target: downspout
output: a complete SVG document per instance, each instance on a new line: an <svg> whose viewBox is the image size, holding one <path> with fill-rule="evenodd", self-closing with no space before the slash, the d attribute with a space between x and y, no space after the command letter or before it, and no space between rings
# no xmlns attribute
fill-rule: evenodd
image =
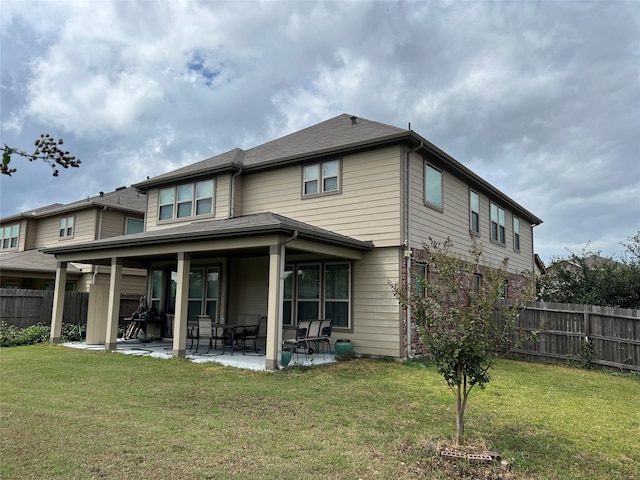
<svg viewBox="0 0 640 480"><path fill-rule="evenodd" d="M235 178L242 173L243 170L241 166L238 171L232 175L231 179L230 192L229 218L234 218L235 214Z"/></svg>
<svg viewBox="0 0 640 480"><path fill-rule="evenodd" d="M404 253L406 272L406 288L411 289L411 249L410 245L411 231L411 172L410 168L411 164L410 159L411 154L417 151L423 147L422 140L419 145L413 149L407 151L406 160L406 221L406 238L404 244L405 248ZM407 343L406 352L406 358L410 360L413 356L412 347L412 322L411 318L412 313L410 305L406 305L406 339Z"/></svg>

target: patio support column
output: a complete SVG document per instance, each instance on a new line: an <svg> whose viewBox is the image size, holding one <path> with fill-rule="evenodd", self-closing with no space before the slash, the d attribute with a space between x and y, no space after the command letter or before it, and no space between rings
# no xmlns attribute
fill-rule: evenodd
<svg viewBox="0 0 640 480"><path fill-rule="evenodd" d="M281 308L284 278L283 265L283 257L284 245L271 245L269 252L269 272L268 295L267 318L267 330L266 349L265 368L268 370L279 370L279 357L281 349L281 339L282 325Z"/></svg>
<svg viewBox="0 0 640 480"><path fill-rule="evenodd" d="M60 342L64 306L67 266L67 262L57 262L54 291L53 306L53 310L51 322L50 343L53 344L59 344Z"/></svg>
<svg viewBox="0 0 640 480"><path fill-rule="evenodd" d="M117 331L119 320L119 313L121 290L122 271L123 267L121 259L114 257L111 261L110 281L109 290L109 296L107 308L107 324L106 333L105 350L112 351L116 351L117 341Z"/></svg>
<svg viewBox="0 0 640 480"><path fill-rule="evenodd" d="M178 253L177 276L176 297L174 326L173 339L173 357L184 357L186 353L187 322L188 310L189 277L190 269L190 255L187 253Z"/></svg>

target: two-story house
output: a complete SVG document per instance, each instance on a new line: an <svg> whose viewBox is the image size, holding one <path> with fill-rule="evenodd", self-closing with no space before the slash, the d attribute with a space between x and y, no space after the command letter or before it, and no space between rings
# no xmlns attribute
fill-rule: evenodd
<svg viewBox="0 0 640 480"><path fill-rule="evenodd" d="M0 219L0 287L45 290L53 290L57 263L55 257L41 252L45 247L66 246L101 239L142 232L144 228L144 215L146 208L146 197L134 188L121 187L113 191L67 204L55 204L9 216ZM109 268L80 262L67 264L65 290L76 291L88 291L91 284L109 284ZM146 291L146 270L126 270L123 280L123 294L144 295Z"/></svg>
<svg viewBox="0 0 640 480"><path fill-rule="evenodd" d="M103 334L105 349L116 349L117 300L121 287L121 272L124 267L146 268L149 273L148 295L152 305L174 316L173 356L185 355L187 319L200 313L231 323L242 313L267 314L266 369L277 369L283 330L303 319L324 318L333 319L333 338L350 339L356 353L402 358L411 352L415 343L414 328L390 290L390 282L408 281L412 259L429 237L441 240L451 237L460 250L467 250L471 234L480 238L486 256L497 263L508 255L512 272L534 269L533 226L542 223L540 219L412 130L403 129L344 114L248 150L236 149L133 185L148 197L144 232L74 245L62 245L46 250L59 258L56 290L63 288L68 262L91 262L111 267L110 287L99 292L106 307L91 317ZM62 296L55 296L52 342L59 341Z"/></svg>

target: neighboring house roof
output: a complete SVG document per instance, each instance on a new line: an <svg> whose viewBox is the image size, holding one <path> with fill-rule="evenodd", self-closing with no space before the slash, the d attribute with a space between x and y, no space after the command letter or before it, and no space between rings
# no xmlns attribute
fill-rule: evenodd
<svg viewBox="0 0 640 480"><path fill-rule="evenodd" d="M54 254L73 252L84 252L116 247L126 247L142 245L147 246L157 244L178 243L197 240L212 240L261 234L280 234L291 235L297 232L298 238L305 238L335 245L361 250L371 250L373 246L372 242L359 240L342 235L273 213L268 212L225 219L197 222L164 229L93 241L86 243L46 248L44 252Z"/></svg>
<svg viewBox="0 0 640 480"><path fill-rule="evenodd" d="M131 187L119 187L115 191L106 193L102 192L96 196L66 204L61 204L57 203L9 216L0 219L2 223L25 218L40 218L55 215L66 212L89 208L107 208L139 214L144 214L146 210L146 196L140 193L138 189Z"/></svg>
<svg viewBox="0 0 640 480"><path fill-rule="evenodd" d="M57 261L55 257L38 250L30 250L14 252L6 252L0 253L0 271L3 275L7 271L20 271L22 275L25 272L56 273ZM67 264L67 274L82 274L80 270L71 264Z"/></svg>
<svg viewBox="0 0 640 480"><path fill-rule="evenodd" d="M534 225L541 224L542 220L531 213L463 165L413 131L396 127L346 114L341 115L304 129L247 150L238 148L133 185L142 191L181 181L186 181L224 172L242 172L247 173L334 155L339 155L396 144L405 144L411 148L417 148L420 153L433 155L440 159L450 170L468 181L472 185L483 189Z"/></svg>
<svg viewBox="0 0 640 480"><path fill-rule="evenodd" d="M543 275L546 273L546 269L545 265L543 261L538 254L534 254L534 260L535 264L538 269L539 273Z"/></svg>

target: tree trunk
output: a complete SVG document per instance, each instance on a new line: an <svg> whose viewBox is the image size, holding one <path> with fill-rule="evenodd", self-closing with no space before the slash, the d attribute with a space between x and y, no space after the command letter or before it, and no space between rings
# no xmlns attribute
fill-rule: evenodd
<svg viewBox="0 0 640 480"><path fill-rule="evenodd" d="M462 389L462 385L460 383L457 385L456 394L456 445L459 445L463 443L464 433L464 409Z"/></svg>

